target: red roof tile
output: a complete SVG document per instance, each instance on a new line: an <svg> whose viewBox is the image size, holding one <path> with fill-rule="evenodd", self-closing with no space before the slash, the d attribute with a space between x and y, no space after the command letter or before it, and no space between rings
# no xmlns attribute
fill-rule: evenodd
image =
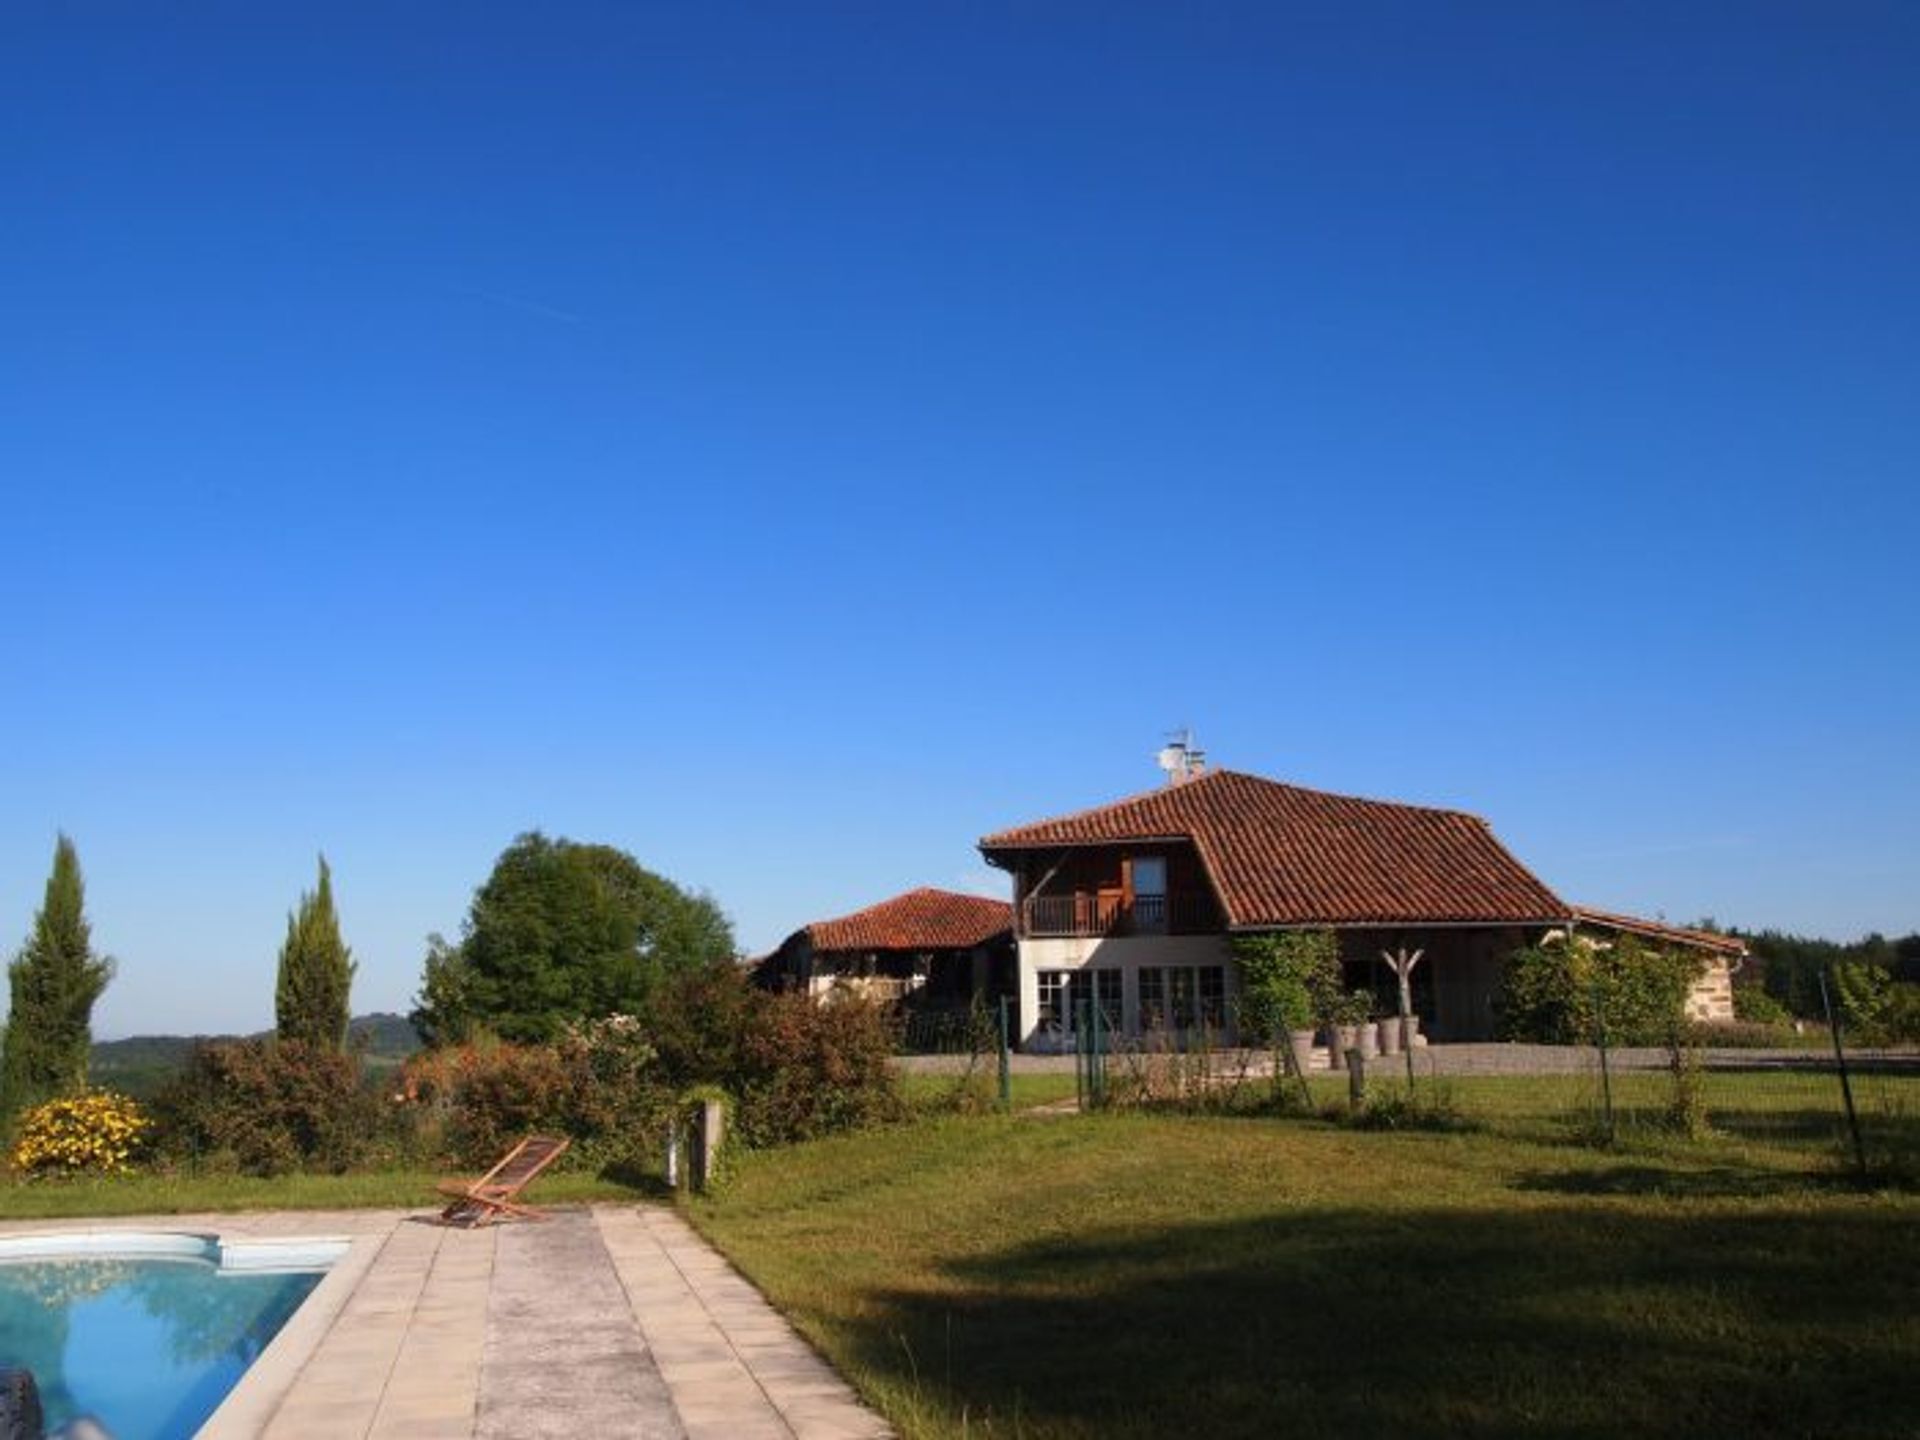
<svg viewBox="0 0 1920 1440"><path fill-rule="evenodd" d="M969 894L922 887L845 916L813 923L802 928L814 949L829 951L915 950L962 949L978 945L1011 928L1014 919L1010 903Z"/></svg>
<svg viewBox="0 0 1920 1440"><path fill-rule="evenodd" d="M1677 944L1733 956L1747 954L1746 942L1732 936L1685 927L1679 927L1637 917L1576 906L1573 910L1573 918L1582 923L1626 933L1669 944Z"/></svg>
<svg viewBox="0 0 1920 1440"><path fill-rule="evenodd" d="M1083 812L1010 829L985 837L979 846L991 861L1022 850L1173 838L1191 840L1202 859L1233 928L1322 924L1565 923L1572 910L1505 849L1482 819L1462 812L1357 798L1317 791L1228 770L1214 770L1192 780Z"/></svg>

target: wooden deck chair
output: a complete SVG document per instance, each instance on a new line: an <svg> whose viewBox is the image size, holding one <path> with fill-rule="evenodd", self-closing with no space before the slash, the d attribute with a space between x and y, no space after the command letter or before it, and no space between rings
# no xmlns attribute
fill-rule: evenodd
<svg viewBox="0 0 1920 1440"><path fill-rule="evenodd" d="M486 1174L473 1182L451 1180L438 1183L438 1192L454 1197L439 1215L440 1223L470 1227L487 1224L503 1218L546 1219L542 1211L516 1203L519 1195L537 1176L569 1148L569 1139L535 1135L526 1137Z"/></svg>

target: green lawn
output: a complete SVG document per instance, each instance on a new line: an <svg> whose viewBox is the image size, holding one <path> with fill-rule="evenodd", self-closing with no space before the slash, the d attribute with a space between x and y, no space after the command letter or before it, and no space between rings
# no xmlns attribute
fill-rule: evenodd
<svg viewBox="0 0 1920 1440"><path fill-rule="evenodd" d="M1841 1089L1830 1071L1711 1071L1698 1077L1704 1118L1717 1143L1708 1150L1762 1169L1819 1170L1841 1160L1849 1144ZM1575 1075L1444 1079L1439 1085L1465 1120L1516 1139L1552 1141L1603 1128L1604 1092L1598 1072ZM1870 1150L1881 1160L1920 1153L1920 1074L1864 1074L1853 1077L1856 1111ZM1671 1077L1656 1071L1612 1075L1610 1082L1617 1131L1625 1141L1666 1151L1677 1149L1664 1138L1675 1088ZM1332 1104L1345 1096L1344 1077L1315 1077L1316 1098ZM1404 1093L1405 1081L1388 1069L1374 1088L1378 1094ZM1431 1079L1418 1081L1423 1093L1435 1093ZM1686 1153L1699 1153L1698 1145L1677 1146Z"/></svg>
<svg viewBox="0 0 1920 1440"><path fill-rule="evenodd" d="M1697 1145L1599 1150L1510 1134L1367 1132L1306 1120L1104 1114L1091 1116L946 1118L745 1157L725 1194L692 1206L692 1217L909 1436L1226 1436L1895 1436L1920 1434L1919 1198L1848 1190L1800 1151L1737 1135ZM1464 1086L1465 1108L1525 1112L1523 1081Z"/></svg>
<svg viewBox="0 0 1920 1440"><path fill-rule="evenodd" d="M445 1174L433 1172L386 1171L340 1175L293 1175L269 1180L243 1176L139 1174L119 1178L20 1182L0 1185L0 1220L262 1210L315 1210L368 1208L418 1208L435 1202L434 1185ZM630 1200L659 1194L657 1188L644 1191L587 1174L561 1171L541 1176L528 1198L538 1204Z"/></svg>
<svg viewBox="0 0 1920 1440"><path fill-rule="evenodd" d="M1016 1073L1009 1076L1010 1103L1013 1109L1021 1110L1075 1096L1076 1077L1070 1072ZM905 1074L900 1077L901 1089L911 1103L933 1107L954 1094L959 1083L958 1077L939 1074ZM980 1094L991 1102L997 1100L998 1088L997 1073L990 1062L973 1080Z"/></svg>

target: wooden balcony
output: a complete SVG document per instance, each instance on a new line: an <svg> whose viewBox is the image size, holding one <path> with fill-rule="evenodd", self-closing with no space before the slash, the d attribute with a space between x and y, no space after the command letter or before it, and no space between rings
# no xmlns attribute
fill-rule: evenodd
<svg viewBox="0 0 1920 1440"><path fill-rule="evenodd" d="M1021 934L1036 937L1075 937L1210 933L1221 929L1218 909L1210 896L1203 893L1175 893L1163 895L1139 895L1128 901L1119 896L1078 892L1063 894L1030 896L1023 906Z"/></svg>

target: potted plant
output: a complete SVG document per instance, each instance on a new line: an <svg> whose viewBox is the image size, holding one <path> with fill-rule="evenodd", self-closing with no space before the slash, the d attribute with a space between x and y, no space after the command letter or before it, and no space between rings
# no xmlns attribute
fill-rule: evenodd
<svg viewBox="0 0 1920 1440"><path fill-rule="evenodd" d="M1409 1050L1426 1043L1420 1034L1420 1018L1418 1014L1409 1012L1397 1023L1404 1026L1402 1038L1404 1047Z"/></svg>
<svg viewBox="0 0 1920 1440"><path fill-rule="evenodd" d="M1383 1056L1390 1056L1398 1054L1400 1050L1401 1027L1398 1016L1388 1015L1379 1019L1377 1023L1379 1046L1379 1053Z"/></svg>
<svg viewBox="0 0 1920 1440"><path fill-rule="evenodd" d="M1352 1028L1354 1038L1351 1045L1359 1049L1362 1060L1370 1060L1378 1055L1378 1028L1373 1019L1373 997L1369 991L1355 989L1345 997L1344 1016Z"/></svg>
<svg viewBox="0 0 1920 1440"><path fill-rule="evenodd" d="M1359 1021L1366 1010L1356 1010L1353 995L1335 995L1327 1007L1327 1047L1332 1053L1332 1069L1346 1069L1346 1051L1359 1049Z"/></svg>

